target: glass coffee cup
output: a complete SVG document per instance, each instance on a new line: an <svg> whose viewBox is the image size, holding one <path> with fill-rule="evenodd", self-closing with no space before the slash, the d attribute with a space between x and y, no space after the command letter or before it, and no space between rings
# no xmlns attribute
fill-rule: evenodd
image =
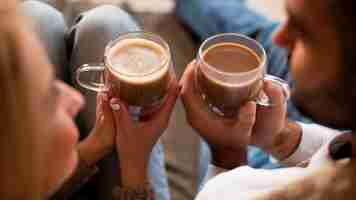
<svg viewBox="0 0 356 200"><path fill-rule="evenodd" d="M97 92L104 91L110 91L111 95L118 98L127 104L129 108L129 112L132 117L137 119L151 115L159 109L165 100L171 82L175 76L174 70L172 65L170 49L167 43L159 36L152 33L142 32L132 32L121 36L107 45L104 55L104 62L100 64L86 64L78 68L76 74L76 80L80 86L89 90Z"/></svg>
<svg viewBox="0 0 356 200"><path fill-rule="evenodd" d="M203 100L206 102L210 110L220 116L230 118L237 117L239 109L243 104L249 101L255 101L258 105L265 106L273 106L273 104L264 92L263 87L265 81L270 81L274 84L278 85L283 91L286 102L290 97L290 89L287 83L280 78L266 74L267 56L263 47L256 41L246 36L233 33L226 33L213 36L204 41L199 50L196 61L195 82L195 86Z"/></svg>

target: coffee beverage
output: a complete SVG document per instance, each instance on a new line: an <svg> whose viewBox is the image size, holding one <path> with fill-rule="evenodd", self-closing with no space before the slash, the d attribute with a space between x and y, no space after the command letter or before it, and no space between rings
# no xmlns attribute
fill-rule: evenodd
<svg viewBox="0 0 356 200"><path fill-rule="evenodd" d="M79 67L76 72L76 81L82 87L92 91L99 92L105 91L110 93L113 97L117 97L122 101L127 104L130 116L135 120L145 120L150 118L163 104L175 74L172 63L170 49L167 43L159 36L155 34L146 32L131 32L120 36L115 40L111 41L105 48L104 59L104 63L89 64L85 64Z"/></svg>
<svg viewBox="0 0 356 200"><path fill-rule="evenodd" d="M143 32L133 32L122 35L107 45L104 56L104 63L94 64L85 64L79 67L76 72L76 81L82 87L95 92L109 91L128 105L130 114L133 119L146 120L162 106L174 75L169 46L162 38L155 34ZM213 36L204 41L199 50L194 83L203 98L208 104L211 110L221 116L228 117L236 116L241 105L247 101L256 100L257 105L268 106L274 106L262 90L264 81L271 81L281 87L287 100L290 96L289 84L277 77L265 74L267 59L266 53L262 46L256 41L243 35L232 33L225 33Z"/></svg>
<svg viewBox="0 0 356 200"><path fill-rule="evenodd" d="M107 65L109 66L106 71L106 78L113 93L113 95L118 97L131 106L144 108L154 106L162 101L166 95L170 79L170 57L165 49L156 42L141 38L134 38L130 39L125 39L115 44L110 50L107 55Z"/></svg>
<svg viewBox="0 0 356 200"><path fill-rule="evenodd" d="M222 43L209 47L203 54L203 58L206 63L213 67L222 72L231 73L237 73L248 72L257 68L258 68L261 62L259 57L250 49L246 47L239 44L229 43Z"/></svg>
<svg viewBox="0 0 356 200"><path fill-rule="evenodd" d="M196 77L197 85L205 101L211 106L214 111L219 113L225 117L232 117L236 115L241 105L247 102L247 101L256 100L260 93L263 86L263 70L260 70L261 60L257 54L246 46L235 43L219 43L208 48L203 52L201 60L197 69ZM252 71L258 71L252 77L244 78L245 75ZM228 79L235 79L240 81L231 81Z"/></svg>

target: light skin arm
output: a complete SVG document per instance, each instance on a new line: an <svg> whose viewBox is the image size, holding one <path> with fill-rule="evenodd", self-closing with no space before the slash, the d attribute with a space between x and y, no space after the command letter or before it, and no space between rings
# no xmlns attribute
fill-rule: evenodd
<svg viewBox="0 0 356 200"><path fill-rule="evenodd" d="M151 151L167 127L175 104L180 92L180 89L175 78L169 91L167 100L159 111L147 121L136 123L132 121L129 115L127 105L118 99L114 99L108 100L107 95L103 94L98 95L97 117L96 126L85 140L78 145L79 156L89 165L93 165L107 154L111 152L116 148L120 158L120 177L121 186L125 188L138 188L143 186L148 183L147 169ZM142 138L139 140L136 138Z"/></svg>
<svg viewBox="0 0 356 200"><path fill-rule="evenodd" d="M80 161L76 171L62 186L52 197L51 199L68 199L71 194L79 187L86 183L86 181L90 178L96 173L97 169L95 165L100 160L106 155L114 150L114 145L115 131L113 123L112 111L109 105L108 98L104 98L103 94L99 94L97 98L97 106L96 117L97 115L96 123L94 128L86 139L78 144L77 148L79 156Z"/></svg>
<svg viewBox="0 0 356 200"><path fill-rule="evenodd" d="M168 126L173 109L180 92L180 88L178 85L176 80L174 80L168 93L167 99L158 112L148 119L142 122L133 122L130 117L127 105L118 99L112 99L111 101L117 134L116 135L116 148L120 161L121 186L128 188L138 188L148 183L147 169L151 153L155 145Z"/></svg>
<svg viewBox="0 0 356 200"><path fill-rule="evenodd" d="M86 162L87 165L93 166L106 155L114 150L115 145L115 130L113 125L114 121L112 113L108 96L106 93L100 93L97 97L96 123L93 129L87 138L78 144L78 149L79 155L82 161Z"/></svg>

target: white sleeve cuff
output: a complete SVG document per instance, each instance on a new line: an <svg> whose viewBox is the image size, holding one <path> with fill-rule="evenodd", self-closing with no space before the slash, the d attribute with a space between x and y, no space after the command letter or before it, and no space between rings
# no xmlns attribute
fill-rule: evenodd
<svg viewBox="0 0 356 200"><path fill-rule="evenodd" d="M316 124L310 124L298 123L302 128L302 132L301 141L298 147L294 153L286 159L282 161L280 161L280 163L291 166L294 166L304 161L311 159L311 158L322 146L326 144L331 140L342 133L343 132L339 131L321 126Z"/></svg>

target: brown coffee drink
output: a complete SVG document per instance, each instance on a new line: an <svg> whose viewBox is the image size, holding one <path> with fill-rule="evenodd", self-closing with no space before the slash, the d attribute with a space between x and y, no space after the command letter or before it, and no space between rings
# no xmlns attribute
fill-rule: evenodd
<svg viewBox="0 0 356 200"><path fill-rule="evenodd" d="M170 79L170 58L165 49L155 42L149 40L137 38L138 39L125 39L114 45L108 54L107 63L109 67L106 73L108 83L109 83L114 95L125 101L128 105L143 108L151 107L160 103L166 95Z"/></svg>
<svg viewBox="0 0 356 200"><path fill-rule="evenodd" d="M218 109L218 113L226 117L232 117L236 115L241 105L251 100L256 100L263 86L263 72L257 74L251 78L244 80L246 81L230 82L223 79L227 77L239 79L239 75L242 75L258 69L261 63L261 59L250 49L242 45L234 43L221 43L212 46L203 52L202 56L203 60L197 70L197 86L205 100L214 110ZM219 78L213 74L218 74ZM209 65L207 66L201 66L203 65Z"/></svg>

